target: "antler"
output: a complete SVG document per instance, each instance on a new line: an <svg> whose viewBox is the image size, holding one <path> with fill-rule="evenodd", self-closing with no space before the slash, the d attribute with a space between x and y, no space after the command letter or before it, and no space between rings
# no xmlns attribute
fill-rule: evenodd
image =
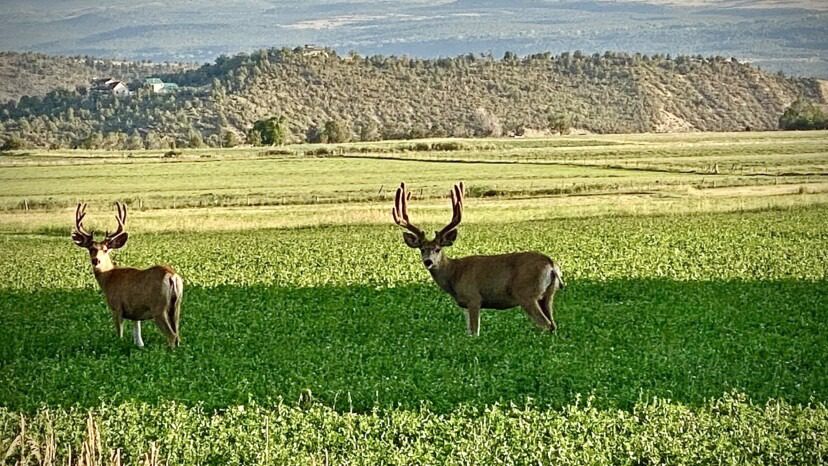
<svg viewBox="0 0 828 466"><path fill-rule="evenodd" d="M75 223L75 229L72 233L72 239L78 246L85 247L89 247L93 242L93 235L84 229L82 222L86 214L85 211L87 205L79 203L76 208Z"/></svg>
<svg viewBox="0 0 828 466"><path fill-rule="evenodd" d="M455 184L451 192L451 200L453 213L452 219L449 224L437 233L438 237L449 232L454 229L460 224L462 217L462 211L464 187L463 181L459 183Z"/></svg>
<svg viewBox="0 0 828 466"><path fill-rule="evenodd" d="M411 194L410 192L406 192L405 184L401 182L400 187L397 188L395 198L395 205L392 211L392 216L395 223L400 226L407 229L419 238L424 238L425 234L424 231L410 223L407 208L407 201L410 200Z"/></svg>
<svg viewBox="0 0 828 466"><path fill-rule="evenodd" d="M111 234L107 231L105 242L111 242L119 236L124 234L124 227L126 222L127 216L127 210L126 205L116 202L116 206L118 210L116 217L118 224L117 228L115 232Z"/></svg>

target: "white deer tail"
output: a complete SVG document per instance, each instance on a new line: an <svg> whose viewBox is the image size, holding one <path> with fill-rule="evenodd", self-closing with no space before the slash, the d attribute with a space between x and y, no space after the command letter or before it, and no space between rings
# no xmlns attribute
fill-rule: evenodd
<svg viewBox="0 0 828 466"><path fill-rule="evenodd" d="M553 263L551 272L553 283L557 281L559 289L563 289L567 286L563 280L561 270L557 264Z"/></svg>
<svg viewBox="0 0 828 466"><path fill-rule="evenodd" d="M176 336L177 343L180 341L180 332L179 327L181 302L183 298L183 281L179 275L175 274L168 275L170 291L170 298L168 310L168 319L171 327Z"/></svg>

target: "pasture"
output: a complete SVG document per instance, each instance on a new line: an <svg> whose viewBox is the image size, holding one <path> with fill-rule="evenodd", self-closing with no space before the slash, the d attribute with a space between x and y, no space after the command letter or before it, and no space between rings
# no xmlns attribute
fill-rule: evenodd
<svg viewBox="0 0 828 466"><path fill-rule="evenodd" d="M828 133L816 132L675 135L581 136L543 140L468 140L457 150L432 150L436 141L287 147L270 154L252 149L186 151L172 159L156 153L18 153L0 158L0 461L43 464L50 453L60 465L70 456L90 464L108 464L113 454L128 464L316 464L507 463L613 464L686 463L814 464L828 460L828 346L825 342L828 303ZM469 191L457 244L447 251L452 256L536 249L560 261L568 287L556 296L557 334L538 332L520 310L483 312L480 338L466 337L463 313L436 286L390 220L392 189L403 179L413 189L412 220L434 231L449 220L448 188L462 178ZM181 347L171 352L155 327L145 326L143 351L116 337L85 253L69 241L74 203L90 200L90 225L100 232L114 227L114 200L130 203L129 245L115 256L117 264L141 267L171 263L185 279Z"/></svg>

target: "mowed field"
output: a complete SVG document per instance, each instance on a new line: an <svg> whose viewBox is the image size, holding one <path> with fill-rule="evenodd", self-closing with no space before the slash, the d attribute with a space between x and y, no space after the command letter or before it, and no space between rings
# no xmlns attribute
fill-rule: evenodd
<svg viewBox="0 0 828 466"><path fill-rule="evenodd" d="M262 149L192 150L166 157L159 153L53 152L0 154L0 464L77 464L249 464L817 464L828 461L828 165L828 132L597 136L515 140L417 141ZM462 178L468 190L458 243L447 251L450 256L528 250L544 252L560 262L568 286L556 296L556 334L537 331L521 310L483 312L480 338L467 337L463 313L439 290L389 219L393 189L404 179L412 191L411 219L432 231L450 220L448 188ZM171 352L154 326L144 326L145 350L117 338L85 253L69 241L74 204L89 201L89 226L99 231L114 228L114 201L128 202L130 240L115 262L132 266L171 264L185 279L181 347Z"/></svg>

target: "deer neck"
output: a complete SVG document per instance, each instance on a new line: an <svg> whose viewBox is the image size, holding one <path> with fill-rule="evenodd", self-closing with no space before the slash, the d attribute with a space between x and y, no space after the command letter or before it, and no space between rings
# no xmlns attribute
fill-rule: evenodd
<svg viewBox="0 0 828 466"><path fill-rule="evenodd" d="M453 279L455 263L454 260L443 255L440 260L437 265L428 270L436 284L442 289L454 297L455 293L453 283Z"/></svg>
<svg viewBox="0 0 828 466"><path fill-rule="evenodd" d="M93 268L93 274L101 289L106 290L108 283L112 273L115 269L114 265L110 262L108 267L98 268Z"/></svg>

